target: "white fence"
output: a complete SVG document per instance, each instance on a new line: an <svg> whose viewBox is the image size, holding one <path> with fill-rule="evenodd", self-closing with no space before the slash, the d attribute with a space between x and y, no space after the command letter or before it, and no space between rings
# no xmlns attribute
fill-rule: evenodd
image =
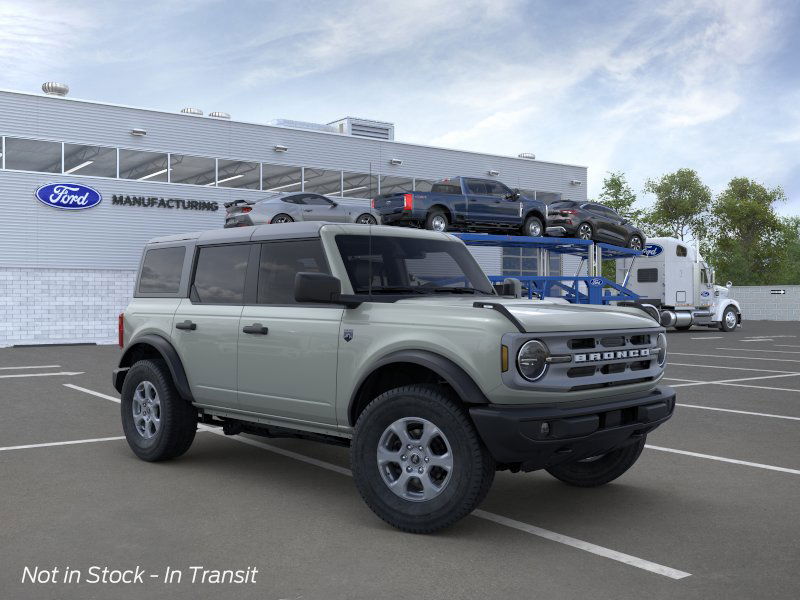
<svg viewBox="0 0 800 600"><path fill-rule="evenodd" d="M800 321L800 285L775 285L773 286L734 286L731 290L731 297L735 299L740 303L744 320Z"/></svg>

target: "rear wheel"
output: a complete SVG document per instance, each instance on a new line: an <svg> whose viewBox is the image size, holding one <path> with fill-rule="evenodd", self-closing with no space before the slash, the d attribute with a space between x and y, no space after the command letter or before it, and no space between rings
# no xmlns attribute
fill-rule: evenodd
<svg viewBox="0 0 800 600"><path fill-rule="evenodd" d="M132 366L125 377L121 397L121 418L126 439L132 451L141 459L147 461L160 461L177 457L185 453L192 444L197 428L197 413L190 403L180 397L173 383L169 369L163 360L142 360Z"/></svg>
<svg viewBox="0 0 800 600"><path fill-rule="evenodd" d="M532 237L540 237L544 234L544 229L542 221L539 217L533 216L528 216L525 221L522 230L522 235Z"/></svg>
<svg viewBox="0 0 800 600"><path fill-rule="evenodd" d="M355 222L359 224L364 224L373 225L377 224L377 220L374 216L365 213L361 215L357 218Z"/></svg>
<svg viewBox="0 0 800 600"><path fill-rule="evenodd" d="M567 484L580 487L595 487L609 483L620 476L633 466L640 456L646 441L646 436L642 436L640 440L625 446L597 456L555 466L547 469L548 473Z"/></svg>
<svg viewBox="0 0 800 600"><path fill-rule="evenodd" d="M449 224L448 219L444 212L440 209L433 209L428 213L425 224L425 229L434 231L443 232L447 230Z"/></svg>
<svg viewBox="0 0 800 600"><path fill-rule="evenodd" d="M294 221L291 216L281 213L274 217L269 223L273 224L289 223Z"/></svg>
<svg viewBox="0 0 800 600"><path fill-rule="evenodd" d="M380 518L396 528L413 533L428 533L450 526L471 512L484 498L494 478L495 465L464 410L436 385L412 385L394 389L382 394L367 406L357 421L351 448L351 459L354 481L364 501Z"/></svg>
<svg viewBox="0 0 800 600"><path fill-rule="evenodd" d="M737 314L734 308L729 306L725 309L719 328L725 332L729 332L733 331L737 328L738 324L738 319Z"/></svg>
<svg viewBox="0 0 800 600"><path fill-rule="evenodd" d="M592 226L588 223L581 223L578 227L576 233L576 237L580 239L587 240L591 240L593 237L593 230Z"/></svg>

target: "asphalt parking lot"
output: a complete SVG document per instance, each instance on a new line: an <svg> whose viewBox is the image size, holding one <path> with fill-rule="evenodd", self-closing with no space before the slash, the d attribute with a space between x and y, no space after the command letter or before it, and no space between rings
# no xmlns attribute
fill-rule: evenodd
<svg viewBox="0 0 800 600"><path fill-rule="evenodd" d="M800 323L748 322L730 335L706 328L669 334L670 354L665 383L677 388L679 406L673 419L652 434L638 465L618 480L600 489L569 488L543 472L524 474L499 473L481 510L441 534L422 536L400 533L382 522L363 504L350 478L346 450L303 441L224 436L201 430L191 450L179 460L151 465L136 459L121 436L117 395L109 380L120 350L107 346L0 348L0 598L257 598L261 599L424 598L798 598L800 587ZM131 584L21 583L25 567L87 569L93 565L130 570L137 565L158 577ZM190 565L214 569L258 569L255 583L189 583ZM181 583L164 584L162 575L167 567L184 572Z"/></svg>

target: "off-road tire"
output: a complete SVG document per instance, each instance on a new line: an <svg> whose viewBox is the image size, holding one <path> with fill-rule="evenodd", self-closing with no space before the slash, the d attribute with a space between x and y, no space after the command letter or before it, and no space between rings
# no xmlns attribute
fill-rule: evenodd
<svg viewBox="0 0 800 600"><path fill-rule="evenodd" d="M163 360L148 359L136 362L130 369L125 378L121 395L121 416L123 429L127 441L131 449L140 459L151 462L167 460L180 456L188 450L194 439L197 427L197 412L188 401L181 398L173 383L169 369ZM138 385L146 381L151 382L157 391L160 404L160 426L153 438L147 439L136 429L132 409L134 393Z"/></svg>
<svg viewBox="0 0 800 600"><path fill-rule="evenodd" d="M521 230L521 235L531 237L541 237L545 235L545 230L544 225L542 221L539 217L531 215L526 218L524 222L523 226ZM539 231L538 235L532 235L531 230L537 226Z"/></svg>
<svg viewBox="0 0 800 600"><path fill-rule="evenodd" d="M428 212L425 222L424 227L426 230L439 231L447 231L450 224L449 220L445 212L440 209L434 208ZM435 223L440 219L444 219L444 229L436 229Z"/></svg>
<svg viewBox="0 0 800 600"><path fill-rule="evenodd" d="M581 461L570 462L547 468L547 472L556 478L567 484L579 487L595 487L606 484L619 477L634 465L641 454L646 442L646 436L642 436L640 440L609 452L596 459L585 459Z"/></svg>
<svg viewBox="0 0 800 600"><path fill-rule="evenodd" d="M430 533L448 527L467 515L480 504L488 492L494 477L495 464L462 406L437 385L410 385L389 390L377 397L364 409L357 421L351 446L351 461L354 480L363 499L373 512L387 523L403 531L414 533ZM419 501L406 500L390 490L379 469L377 451L382 436L390 425L403 418L420 418L431 422L445 435L451 447L453 458L452 478L438 495L429 500Z"/></svg>
<svg viewBox="0 0 800 600"><path fill-rule="evenodd" d="M733 307L729 306L723 311L722 319L719 325L719 329L724 332L731 332L735 330L738 326L738 320L736 317L736 311ZM729 326L727 322L727 318L729 313L733 313L734 317L734 325Z"/></svg>

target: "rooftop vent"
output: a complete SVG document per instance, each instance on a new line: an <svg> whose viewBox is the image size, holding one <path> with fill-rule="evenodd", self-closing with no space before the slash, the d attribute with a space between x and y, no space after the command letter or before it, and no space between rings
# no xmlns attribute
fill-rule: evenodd
<svg viewBox="0 0 800 600"><path fill-rule="evenodd" d="M186 108L181 109L180 113L192 115L201 116L203 115L203 111L197 108L190 107L186 107Z"/></svg>
<svg viewBox="0 0 800 600"><path fill-rule="evenodd" d="M390 123L352 117L346 117L328 124L336 128L336 131L343 134L374 139L387 140L394 140L394 124Z"/></svg>
<svg viewBox="0 0 800 600"><path fill-rule="evenodd" d="M330 133L336 133L336 128L330 125L301 121L285 119L275 119L268 122L268 125L315 131Z"/></svg>
<svg viewBox="0 0 800 600"><path fill-rule="evenodd" d="M533 160L536 158L534 153L524 152L519 154L518 153L518 157L522 159Z"/></svg>
<svg viewBox="0 0 800 600"><path fill-rule="evenodd" d="M64 97L69 93L69 87L67 84L55 82L45 82L42 86L43 92L48 95Z"/></svg>
<svg viewBox="0 0 800 600"><path fill-rule="evenodd" d="M220 119L228 119L228 121L231 117L230 113L218 111L216 111L209 113L209 117Z"/></svg>

